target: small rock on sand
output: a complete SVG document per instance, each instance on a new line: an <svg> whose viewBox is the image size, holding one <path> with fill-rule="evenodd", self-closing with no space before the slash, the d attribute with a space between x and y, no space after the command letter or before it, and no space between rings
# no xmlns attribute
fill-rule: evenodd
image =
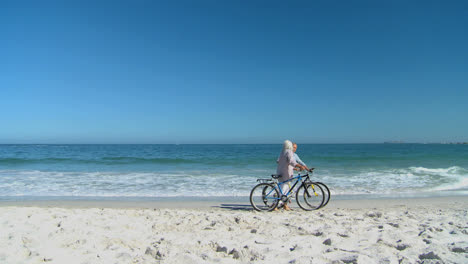
<svg viewBox="0 0 468 264"><path fill-rule="evenodd" d="M409 247L408 245L404 244L399 244L401 245L397 245L396 249L400 251L404 250Z"/></svg>
<svg viewBox="0 0 468 264"><path fill-rule="evenodd" d="M323 242L324 245L331 245L331 239L329 238L324 241Z"/></svg>
<svg viewBox="0 0 468 264"><path fill-rule="evenodd" d="M347 264L349 263L356 264L358 263L357 258L357 256L353 255L351 256L346 257L342 259L341 260L341 261Z"/></svg>
<svg viewBox="0 0 468 264"><path fill-rule="evenodd" d="M154 259L161 260L163 256L160 251L158 251L149 247L147 247L145 253L147 255L149 255L153 257Z"/></svg>
<svg viewBox="0 0 468 264"><path fill-rule="evenodd" d="M223 252L227 253L227 248L225 247L217 246L216 252Z"/></svg>
<svg viewBox="0 0 468 264"><path fill-rule="evenodd" d="M431 252L424 254L424 253L419 255L419 259L421 260L428 259L436 259L440 260L440 257L438 255L434 254L435 253L431 251Z"/></svg>
<svg viewBox="0 0 468 264"><path fill-rule="evenodd" d="M154 257L155 257L156 253L154 250L149 247L147 247L145 253L146 255L150 255Z"/></svg>
<svg viewBox="0 0 468 264"><path fill-rule="evenodd" d="M379 218L383 215L381 214L383 213L379 212L370 211L366 213L366 216L373 218Z"/></svg>
<svg viewBox="0 0 468 264"><path fill-rule="evenodd" d="M312 234L312 235L317 236L322 236L323 234L323 232L317 231L313 233Z"/></svg>
<svg viewBox="0 0 468 264"><path fill-rule="evenodd" d="M233 255L234 260L235 259L239 259L240 258L240 254L236 249L232 249L229 253L229 255Z"/></svg>
<svg viewBox="0 0 468 264"><path fill-rule="evenodd" d="M468 253L468 247L463 248L457 247L455 247L451 249L452 252L459 253Z"/></svg>

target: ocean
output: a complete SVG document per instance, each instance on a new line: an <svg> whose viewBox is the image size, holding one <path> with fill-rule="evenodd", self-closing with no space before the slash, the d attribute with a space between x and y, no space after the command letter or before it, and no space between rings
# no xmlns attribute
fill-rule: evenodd
<svg viewBox="0 0 468 264"><path fill-rule="evenodd" d="M276 160L282 148L282 144L183 145L0 145L0 200L37 199L57 198L64 199L131 199L223 197L247 197L258 178L269 178L276 170ZM333 197L345 199L362 198L420 197L454 195L468 195L468 145L422 144L299 144L297 153L308 166L316 168L312 178L325 183L329 186Z"/></svg>

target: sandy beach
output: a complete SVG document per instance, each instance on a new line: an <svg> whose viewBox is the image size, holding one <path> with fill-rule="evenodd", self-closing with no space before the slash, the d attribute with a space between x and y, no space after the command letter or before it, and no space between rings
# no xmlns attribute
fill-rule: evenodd
<svg viewBox="0 0 468 264"><path fill-rule="evenodd" d="M100 201L0 202L0 263L468 263L468 196L417 199L367 200L342 200L332 201L329 206L318 211L306 212L295 207L293 212L284 211L267 213L253 211L248 203L198 202L149 202L145 203Z"/></svg>

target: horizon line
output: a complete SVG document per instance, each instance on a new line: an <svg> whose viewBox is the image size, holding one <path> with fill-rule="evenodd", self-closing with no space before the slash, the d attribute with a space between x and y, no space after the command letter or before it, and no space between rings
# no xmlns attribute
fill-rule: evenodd
<svg viewBox="0 0 468 264"><path fill-rule="evenodd" d="M0 143L0 145L279 145L283 143ZM305 143L301 142L295 142L298 144L317 144L315 145L324 144L369 144L385 144L389 145L410 144L468 144L468 142L460 141L455 142L400 142L396 143L392 142L349 142L335 143L325 142L319 143L315 142L309 142Z"/></svg>

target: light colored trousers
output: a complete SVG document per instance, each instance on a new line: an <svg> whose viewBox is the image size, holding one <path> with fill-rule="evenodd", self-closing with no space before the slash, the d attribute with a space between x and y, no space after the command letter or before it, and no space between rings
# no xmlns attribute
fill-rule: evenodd
<svg viewBox="0 0 468 264"><path fill-rule="evenodd" d="M289 182L281 185L281 190L283 195L286 195L290 189L290 188L294 182L293 180L293 183ZM280 200L278 204L278 207L280 207L284 204L283 201ZM294 189L293 191L295 192L299 189L300 185L298 184Z"/></svg>
<svg viewBox="0 0 468 264"><path fill-rule="evenodd" d="M286 195L288 192L290 188L290 183L288 182L289 183L285 183L281 185L281 187L282 195ZM278 207L284 206L282 205L284 204L282 200L280 200L278 204Z"/></svg>

